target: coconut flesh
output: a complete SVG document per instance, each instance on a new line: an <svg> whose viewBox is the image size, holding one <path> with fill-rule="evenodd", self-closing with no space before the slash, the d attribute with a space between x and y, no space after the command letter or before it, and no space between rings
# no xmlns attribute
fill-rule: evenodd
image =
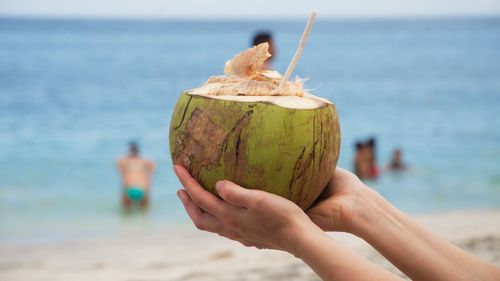
<svg viewBox="0 0 500 281"><path fill-rule="evenodd" d="M261 70L264 63L270 56L267 43L263 43L239 54L227 62L224 68L225 75L210 77L206 83L200 87L182 93L173 112L170 128L170 149L174 163L184 166L203 187L215 195L215 181L227 179L247 188L264 190L289 199L305 210L316 200L327 184L338 161L340 143L340 129L335 106L327 100L314 96L304 89L303 80L297 79L286 82L283 87L279 87L282 77L277 71Z"/></svg>

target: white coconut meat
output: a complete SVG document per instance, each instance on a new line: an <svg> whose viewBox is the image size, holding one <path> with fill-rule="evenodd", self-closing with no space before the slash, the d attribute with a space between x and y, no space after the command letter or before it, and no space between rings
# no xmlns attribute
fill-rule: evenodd
<svg viewBox="0 0 500 281"><path fill-rule="evenodd" d="M278 87L283 77L276 71L262 70L263 64L271 55L268 51L269 43L262 43L237 55L230 60L226 62L224 69L225 75L210 77L203 86L188 91L187 93L191 95L196 95L205 96L210 98L240 102L266 102L287 108L298 109L312 109L322 107L328 104L332 104L328 100L317 97L309 93L304 89L303 80L297 78L293 81L287 81L284 87Z"/></svg>
<svg viewBox="0 0 500 281"><path fill-rule="evenodd" d="M332 104L331 102L325 99L317 97L305 91L302 96L294 95L279 96L279 95L258 96L238 95L216 95L210 94L213 90L217 89L221 86L217 83L212 83L187 91L187 94L203 96L210 98L239 102L265 102L277 105L282 107L294 109L313 109L322 107L328 104Z"/></svg>

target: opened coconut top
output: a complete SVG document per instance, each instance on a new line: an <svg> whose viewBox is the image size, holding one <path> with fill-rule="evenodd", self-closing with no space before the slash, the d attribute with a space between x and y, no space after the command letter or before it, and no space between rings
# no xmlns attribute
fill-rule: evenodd
<svg viewBox="0 0 500 281"><path fill-rule="evenodd" d="M319 98L307 92L304 88L303 80L296 77L294 81L288 81L281 87L282 76L278 71L264 70L262 69L265 62L271 55L268 50L269 46L267 42L265 42L239 53L230 60L226 62L224 69L225 75L215 76L211 76L201 87L190 90L188 93L194 95L201 95L219 99L247 102L254 102L261 101L274 103L285 107L307 109L320 107L330 102L324 99Z"/></svg>

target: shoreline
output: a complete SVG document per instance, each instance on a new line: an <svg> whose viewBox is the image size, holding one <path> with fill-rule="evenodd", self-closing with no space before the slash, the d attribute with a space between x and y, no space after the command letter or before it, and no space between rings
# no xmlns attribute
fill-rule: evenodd
<svg viewBox="0 0 500 281"><path fill-rule="evenodd" d="M126 232L110 237L94 239L84 239L34 245L16 245L0 244L0 280L125 280L284 280L320 280L302 261L284 252L246 248L239 244L209 233L199 231L190 225L179 224L175 230L167 229L147 229L143 231ZM426 214L413 217L432 231L458 246L491 263L500 266L500 208ZM363 240L346 233L330 233L333 238L348 248L399 275L404 276Z"/></svg>

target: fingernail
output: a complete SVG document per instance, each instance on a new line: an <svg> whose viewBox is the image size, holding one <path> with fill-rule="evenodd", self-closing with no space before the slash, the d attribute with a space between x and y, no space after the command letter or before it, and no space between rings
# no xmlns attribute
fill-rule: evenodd
<svg viewBox="0 0 500 281"><path fill-rule="evenodd" d="M223 181L220 181L216 182L216 183L215 187L218 193L220 193L220 192L224 187L224 183Z"/></svg>
<svg viewBox="0 0 500 281"><path fill-rule="evenodd" d="M178 165L174 165L173 168L174 171L177 175L178 173L178 169L179 169Z"/></svg>

